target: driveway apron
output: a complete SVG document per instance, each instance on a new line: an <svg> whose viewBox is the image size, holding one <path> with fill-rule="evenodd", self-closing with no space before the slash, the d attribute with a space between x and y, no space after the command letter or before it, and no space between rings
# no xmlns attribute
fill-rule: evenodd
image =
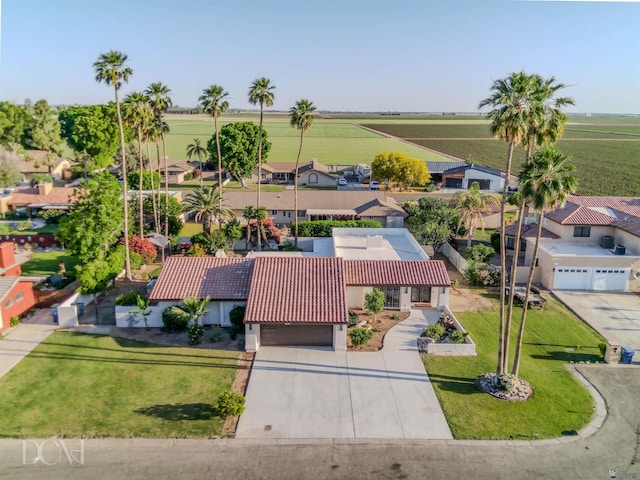
<svg viewBox="0 0 640 480"><path fill-rule="evenodd" d="M306 347L263 347L257 353L248 386L246 410L240 419L236 433L236 438L378 438L451 439L451 434L417 350L416 339L427 324L427 315L432 316L431 321L437 320L437 311L429 309L415 309L408 319L392 328L386 335L384 348L377 352L335 352L329 349Z"/></svg>

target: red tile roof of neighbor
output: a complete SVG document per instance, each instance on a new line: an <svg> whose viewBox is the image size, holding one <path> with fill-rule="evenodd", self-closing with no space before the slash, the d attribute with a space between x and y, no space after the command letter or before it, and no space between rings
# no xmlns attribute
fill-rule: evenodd
<svg viewBox="0 0 640 480"><path fill-rule="evenodd" d="M257 257L255 261L251 286L244 319L245 323L321 323L330 324L347 323L348 315L347 311L345 278L342 258L304 257Z"/></svg>
<svg viewBox="0 0 640 480"><path fill-rule="evenodd" d="M246 300L249 296L249 289L252 276L253 261L241 258L191 257L182 257L174 256L167 259L149 299L153 301L168 300L182 300L187 297L194 296L201 298L208 296L213 300Z"/></svg>
<svg viewBox="0 0 640 480"><path fill-rule="evenodd" d="M522 227L521 234L520 238L536 238L538 225L537 223L530 223ZM516 236L517 224L513 223L505 226L504 231L506 236ZM550 231L543 227L542 230L541 238L558 239L562 237Z"/></svg>
<svg viewBox="0 0 640 480"><path fill-rule="evenodd" d="M74 189L72 188L60 187L53 187L51 191L48 194L44 195L39 194L38 187L33 188L19 188L12 191L6 204L13 205L28 205L33 203L38 204L67 204L74 203L73 193Z"/></svg>
<svg viewBox="0 0 640 480"><path fill-rule="evenodd" d="M345 265L346 285L396 285L417 286L421 285L444 286L450 286L451 282L444 262L440 260L346 260Z"/></svg>

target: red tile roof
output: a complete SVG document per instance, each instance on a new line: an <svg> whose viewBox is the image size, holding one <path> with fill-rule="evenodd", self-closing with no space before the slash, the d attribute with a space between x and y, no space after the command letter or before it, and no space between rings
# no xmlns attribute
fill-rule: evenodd
<svg viewBox="0 0 640 480"><path fill-rule="evenodd" d="M344 263L343 258L305 257L257 257L255 261L249 296L245 314L245 323L319 323L330 324L347 323L347 311Z"/></svg>
<svg viewBox="0 0 640 480"><path fill-rule="evenodd" d="M40 195L37 187L35 188L20 188L12 191L7 202L8 205L13 205L20 206L32 204L56 204L61 205L74 203L73 193L74 189L72 188L60 187L53 187L51 191L45 195Z"/></svg>
<svg viewBox="0 0 640 480"><path fill-rule="evenodd" d="M392 285L415 286L423 285L440 286L450 286L451 282L444 262L440 260L346 260L345 265L346 285Z"/></svg>
<svg viewBox="0 0 640 480"><path fill-rule="evenodd" d="M194 296L201 298L208 296L213 300L243 300L248 299L254 261L241 258L191 257L184 257L174 256L167 259L150 296L150 300L159 301L182 300L187 297Z"/></svg>

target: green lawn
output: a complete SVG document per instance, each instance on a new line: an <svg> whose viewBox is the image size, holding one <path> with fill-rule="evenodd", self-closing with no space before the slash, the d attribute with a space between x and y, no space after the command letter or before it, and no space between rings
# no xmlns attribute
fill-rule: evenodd
<svg viewBox="0 0 640 480"><path fill-rule="evenodd" d="M0 416L0 437L153 437L157 438L180 437L208 437L220 434L223 419L217 416L214 409L218 396L230 389L235 376L238 353L218 350L161 347L153 344L110 337L56 331L0 380L0 400L3 405L10 405L10 413Z"/></svg>
<svg viewBox="0 0 640 480"><path fill-rule="evenodd" d="M75 273L74 267L80 263L79 259L63 251L38 252L33 252L29 261L22 265L22 273L25 275L49 275L57 273L59 270L58 264L62 261L64 262L67 272L71 273Z"/></svg>
<svg viewBox="0 0 640 480"><path fill-rule="evenodd" d="M497 359L498 329L498 302L494 299L494 308L477 312L455 313L477 346L478 357L445 357L423 356L423 360L455 439L529 439L558 437L565 431L578 430L589 422L593 414L593 401L587 390L562 366L569 361L602 361L598 346L603 339L558 302L549 299L543 311L531 310L527 317L520 377L528 381L534 389L534 396L524 402L505 402L480 392L474 384L476 377L484 373L495 371ZM521 309L516 307L512 329L511 355L513 356Z"/></svg>
<svg viewBox="0 0 640 480"><path fill-rule="evenodd" d="M202 224L191 222L185 222L180 232L179 236L184 237L190 237L198 233L202 233Z"/></svg>

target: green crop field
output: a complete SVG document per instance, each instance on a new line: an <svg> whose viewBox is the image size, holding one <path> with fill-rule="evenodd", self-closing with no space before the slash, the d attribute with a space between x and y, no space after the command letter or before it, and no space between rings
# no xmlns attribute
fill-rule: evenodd
<svg viewBox="0 0 640 480"><path fill-rule="evenodd" d="M585 195L637 196L640 192L640 170L637 165L640 154L640 125L590 125L572 123L567 125L564 138L558 143L558 148L572 158L578 180L578 193ZM389 122L385 124L365 124L368 127L448 155L452 155L466 161L504 170L507 147L505 143L491 138L487 124L475 122L466 124L432 124L428 122L405 124L397 122ZM513 173L517 173L524 159L523 150L517 149L514 153Z"/></svg>
<svg viewBox="0 0 640 480"><path fill-rule="evenodd" d="M422 160L445 161L444 157L412 144L364 129L347 119L332 119L316 118L311 129L305 133L301 161L307 161L311 158L316 158L321 162L328 165L353 165L359 163L366 163L370 164L376 154L385 151L397 151ZM214 122L204 115L167 115L167 121L171 129L166 141L169 159L184 159L186 148L197 137L206 143L214 134ZM298 152L300 131L290 126L287 114L266 114L264 120L264 126L273 145L266 162L295 161ZM220 118L218 122L219 127L229 122L252 121L258 124L259 116L255 114L229 114Z"/></svg>

